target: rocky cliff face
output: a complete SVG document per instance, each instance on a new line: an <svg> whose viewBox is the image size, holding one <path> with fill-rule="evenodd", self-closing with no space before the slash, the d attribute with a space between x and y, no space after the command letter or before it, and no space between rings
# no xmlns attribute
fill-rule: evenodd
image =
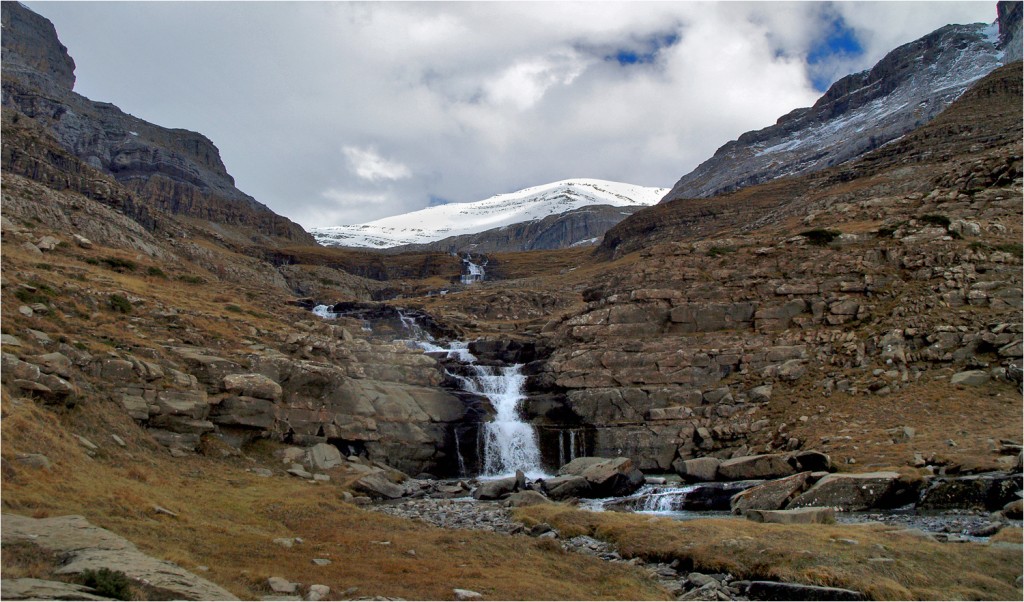
<svg viewBox="0 0 1024 602"><path fill-rule="evenodd" d="M597 244L608 230L639 209L635 207L618 207L597 205L583 208L535 221L524 222L473 234L452 237L432 243L394 247L389 252L424 251L490 253L561 249L576 246Z"/></svg>
<svg viewBox="0 0 1024 602"><path fill-rule="evenodd" d="M74 62L58 39L51 23L15 2L4 2L2 8L3 34L3 106L13 109L38 122L51 131L63 147L93 167L111 175L154 207L175 213L240 227L264 238L312 244L314 240L301 227L276 214L235 187L233 178L227 173L216 147L204 135L185 130L163 128L126 114L112 104L92 101L73 92Z"/></svg>
<svg viewBox="0 0 1024 602"><path fill-rule="evenodd" d="M850 164L808 176L784 179L711 199L674 201L641 211L608 234L605 243L610 254L642 249L634 263L609 271L603 284L584 292L587 308L552 321L544 329L554 350L537 382L566 393L561 415L590 432L587 453L639 457L642 468L664 470L678 457L741 454L803 443L768 416L766 403L781 390L861 396L867 406L933 380L966 379L974 370L980 382L1020 382L1021 358L1021 71L1019 63L1000 68L975 85L938 118L909 135Z"/></svg>
<svg viewBox="0 0 1024 602"><path fill-rule="evenodd" d="M785 176L809 173L842 163L883 145L933 119L972 84L1004 62L995 26L975 24L946 26L920 39L893 50L870 70L850 75L838 81L811 108L797 109L782 117L771 127L747 133L721 147L714 156L680 179L661 202L687 198L706 198ZM1004 31L1019 30L1021 22L1009 18L999 21Z"/></svg>

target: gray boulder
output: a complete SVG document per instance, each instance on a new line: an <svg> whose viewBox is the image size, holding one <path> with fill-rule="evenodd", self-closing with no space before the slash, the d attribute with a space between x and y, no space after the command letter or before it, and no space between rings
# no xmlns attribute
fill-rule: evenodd
<svg viewBox="0 0 1024 602"><path fill-rule="evenodd" d="M786 455L776 454L761 454L763 455L745 456L722 461L718 467L718 478L724 480L773 479L792 475L798 472L788 463Z"/></svg>
<svg viewBox="0 0 1024 602"><path fill-rule="evenodd" d="M544 479L538 482L542 490L551 500L564 500L572 498L585 498L592 497L590 484L585 478L578 476L564 476Z"/></svg>
<svg viewBox="0 0 1024 602"><path fill-rule="evenodd" d="M244 396L274 401L280 401L282 394L282 387L275 381L261 374L230 374L223 377L222 386L224 391Z"/></svg>
<svg viewBox="0 0 1024 602"><path fill-rule="evenodd" d="M835 524L835 512L833 508L813 507L782 510L770 510L754 509L746 510L743 514L746 519L756 522L782 524Z"/></svg>
<svg viewBox="0 0 1024 602"><path fill-rule="evenodd" d="M510 477L506 478L481 481L476 490L472 493L474 498L480 500L495 500L500 499L518 490L516 477Z"/></svg>
<svg viewBox="0 0 1024 602"><path fill-rule="evenodd" d="M351 484L352 488L359 492L364 493L372 498L381 499L397 499L405 496L405 489L401 486L391 481L387 476L383 470L378 469L368 473Z"/></svg>
<svg viewBox="0 0 1024 602"><path fill-rule="evenodd" d="M717 477L718 467L721 462L718 458L710 457L704 457L686 460L678 459L672 464L673 469L685 480L689 482L714 481Z"/></svg>
<svg viewBox="0 0 1024 602"><path fill-rule="evenodd" d="M315 468L326 470L341 465L343 461L340 451L333 445L325 443L320 443L315 445L307 450L307 458L310 465Z"/></svg>
<svg viewBox="0 0 1024 602"><path fill-rule="evenodd" d="M864 510L894 508L916 501L920 483L902 478L900 474L895 472L874 472L854 474L838 473L826 475L809 489L791 501L787 508L795 508L817 506L832 507L842 511L859 511Z"/></svg>
<svg viewBox="0 0 1024 602"><path fill-rule="evenodd" d="M1016 492L1022 489L1022 476L1018 474L997 472L951 478L934 478L922 495L918 506L925 509L975 509L993 511L1001 510L1005 505L1017 499Z"/></svg>
<svg viewBox="0 0 1024 602"><path fill-rule="evenodd" d="M804 472L789 477L768 481L736 494L730 501L732 513L742 515L748 510L778 510L786 507L789 501L804 490L810 477L811 472Z"/></svg>
<svg viewBox="0 0 1024 602"><path fill-rule="evenodd" d="M582 457L576 459L561 467L558 472L558 476L582 476L591 485L591 497L608 497L629 495L641 487L644 482L644 475L629 458L621 457L616 458Z"/></svg>
<svg viewBox="0 0 1024 602"><path fill-rule="evenodd" d="M20 541L29 541L39 546L62 554L63 560L56 573L60 575L77 575L89 570L105 568L122 571L132 580L146 583L160 599L201 600L238 600L230 592L170 562L156 559L142 553L129 541L111 532L93 525L82 516L67 516L39 519L4 513L0 525L4 544ZM5 599L9 595L5 585L3 592Z"/></svg>

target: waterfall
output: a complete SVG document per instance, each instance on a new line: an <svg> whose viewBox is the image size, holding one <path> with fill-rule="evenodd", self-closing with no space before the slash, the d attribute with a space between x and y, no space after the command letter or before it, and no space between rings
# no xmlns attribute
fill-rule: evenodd
<svg viewBox="0 0 1024 602"><path fill-rule="evenodd" d="M311 310L314 314L324 319L335 319L340 315L332 311L333 306L325 305L317 305Z"/></svg>
<svg viewBox="0 0 1024 602"><path fill-rule="evenodd" d="M526 381L521 364L499 367L477 365L476 357L469 351L467 342L452 342L449 347L442 347L434 343L419 341L419 346L429 353L445 353L445 359L454 359L468 367L469 376L450 374L459 381L465 391L487 398L495 409L495 415L492 421L482 425L482 439L483 459L482 476L494 477L514 474L519 469L532 478L543 476L540 453L536 434L532 425L522 420L519 414L520 404L525 398L523 391Z"/></svg>
<svg viewBox="0 0 1024 602"><path fill-rule="evenodd" d="M484 279L485 273L483 265L486 265L486 259L483 264L478 264L471 261L471 256L468 256L462 259L466 269L466 273L461 276L461 283L467 285L482 281Z"/></svg>

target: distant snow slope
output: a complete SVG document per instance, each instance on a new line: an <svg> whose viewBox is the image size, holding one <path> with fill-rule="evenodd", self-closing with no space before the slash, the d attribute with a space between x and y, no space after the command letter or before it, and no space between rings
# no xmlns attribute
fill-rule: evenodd
<svg viewBox="0 0 1024 602"><path fill-rule="evenodd" d="M424 244L453 236L478 233L492 229L541 219L592 205L633 206L649 206L658 203L669 190L594 179L572 179L528 188L515 192L497 195L481 201L466 203L453 203L377 220L363 224L316 228L309 231L321 245L372 248L386 248L409 244Z"/></svg>

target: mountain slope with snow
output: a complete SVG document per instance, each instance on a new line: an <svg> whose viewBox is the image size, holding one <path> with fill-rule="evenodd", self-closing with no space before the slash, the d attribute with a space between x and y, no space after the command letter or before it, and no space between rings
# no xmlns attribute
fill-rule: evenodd
<svg viewBox="0 0 1024 602"><path fill-rule="evenodd" d="M496 195L485 200L468 203L453 203L377 220L363 224L316 228L310 231L321 245L383 249L405 245L426 244L457 236L476 234L490 230L536 221L578 210L589 206L640 207L654 205L668 192L668 188L656 188L592 179L572 179L528 188L515 192Z"/></svg>
<svg viewBox="0 0 1024 602"><path fill-rule="evenodd" d="M811 108L797 109L780 118L776 124L761 130L748 132L721 147L713 156L678 181L664 201L686 198L706 198L786 176L810 173L848 161L892 141L935 118L970 86L1002 64L1008 55L999 39L1008 39L1012 34L1003 30L1021 25L1000 21L999 25L949 25L892 51L871 69L839 79Z"/></svg>

